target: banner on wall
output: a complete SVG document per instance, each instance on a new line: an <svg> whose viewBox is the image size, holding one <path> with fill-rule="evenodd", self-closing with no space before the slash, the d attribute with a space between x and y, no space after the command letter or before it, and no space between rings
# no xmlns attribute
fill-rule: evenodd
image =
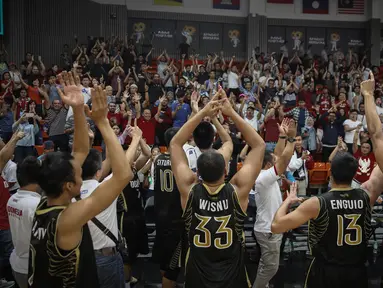
<svg viewBox="0 0 383 288"><path fill-rule="evenodd" d="M311 50L312 54L316 55L320 55L326 44L326 32L325 28L322 28L310 27L306 29L306 40L307 46L311 45Z"/></svg>
<svg viewBox="0 0 383 288"><path fill-rule="evenodd" d="M213 8L216 9L224 9L235 10L239 10L240 8L240 0L213 0Z"/></svg>
<svg viewBox="0 0 383 288"><path fill-rule="evenodd" d="M304 44L305 40L305 29L300 27L287 27L286 30L286 40L288 41L287 45L289 49L289 51L296 52L303 50L304 52L306 44Z"/></svg>
<svg viewBox="0 0 383 288"><path fill-rule="evenodd" d="M177 21L176 37L176 41L178 45L181 43L187 43L192 49L197 50L199 46L199 24L195 22L189 22L179 21L178 23Z"/></svg>
<svg viewBox="0 0 383 288"><path fill-rule="evenodd" d="M347 31L342 29L338 29L334 28L335 29L329 28L331 29L327 29L327 42L328 50L331 54L339 50L344 53L345 52L347 52L348 48L348 40Z"/></svg>
<svg viewBox="0 0 383 288"><path fill-rule="evenodd" d="M268 29L268 51L269 53L274 52L279 52L281 47L284 43L286 39L286 30L284 27L274 26L269 26Z"/></svg>
<svg viewBox="0 0 383 288"><path fill-rule="evenodd" d="M171 6L183 6L183 0L153 0L154 5Z"/></svg>
<svg viewBox="0 0 383 288"><path fill-rule="evenodd" d="M221 50L222 50L222 42L223 44L222 37L222 28L223 28L221 24L211 23L201 23L199 24L200 32L200 36L199 40L200 46L200 50L204 52L206 51L211 52L217 52Z"/></svg>
<svg viewBox="0 0 383 288"><path fill-rule="evenodd" d="M234 54L239 51L244 51L245 49L245 35L246 31L244 26L232 24L225 24L223 28L223 50Z"/></svg>
<svg viewBox="0 0 383 288"><path fill-rule="evenodd" d="M366 38L365 37L366 34L364 30L347 30L348 39L348 43L347 43L349 48L353 48L354 51L357 52L360 50L364 50L365 42Z"/></svg>
<svg viewBox="0 0 383 288"><path fill-rule="evenodd" d="M152 26L153 39L152 43L154 47L162 49L166 49L171 52L175 52L176 44L175 40L176 24L174 21L156 20L151 20Z"/></svg>
<svg viewBox="0 0 383 288"><path fill-rule="evenodd" d="M137 44L142 44L148 42L150 43L152 39L151 22L150 20L146 19L132 19L131 24L128 29L130 37L136 45Z"/></svg>

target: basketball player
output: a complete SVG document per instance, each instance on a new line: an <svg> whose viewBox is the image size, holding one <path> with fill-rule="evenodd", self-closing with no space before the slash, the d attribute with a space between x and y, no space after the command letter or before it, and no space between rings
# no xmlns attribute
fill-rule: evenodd
<svg viewBox="0 0 383 288"><path fill-rule="evenodd" d="M64 91L58 90L63 102L73 108L75 128L73 151L73 155L59 152L48 153L41 165L39 184L47 196L43 198L37 208L32 227L31 244L29 256L28 284L30 288L55 287L65 287L69 288L80 287L99 287L95 258L91 237L86 223L109 206L119 194L132 177L128 159L124 158L124 153L109 123L107 116L108 109L105 94L99 86L92 90L92 111L85 105L87 113L97 125L109 150L114 151L110 155L111 166L114 172L113 178L103 182L89 197L71 204L71 199L79 195L82 183L81 174L81 167L89 151L89 145L88 128L84 112L84 100L80 86L80 79L64 72L59 79ZM131 149L136 150L137 146L131 145Z"/></svg>
<svg viewBox="0 0 383 288"><path fill-rule="evenodd" d="M184 211L184 219L190 247L187 255L185 287L223 287L250 287L244 263L244 251L245 247L243 229L249 194L261 169L265 147L264 141L251 126L244 121L233 109L225 95L221 94L222 99L210 102L181 128L172 140L170 146L172 170L174 174L181 197L181 204ZM224 182L226 170L225 156L212 149L202 153L197 162L198 174L202 180L198 182L196 176L189 167L182 146L188 139L190 134L205 116L214 117L220 108L226 116L231 117L246 141L252 149L248 155L241 170L235 174L229 183Z"/></svg>
<svg viewBox="0 0 383 288"><path fill-rule="evenodd" d="M282 233L300 226L309 221L309 245L311 253L314 257L308 272L305 287L313 288L336 287L349 287L368 288L368 282L367 273L365 265L367 252L367 242L371 234L371 209L380 193L372 192L361 189L351 189L351 183L358 167L357 161L351 154L343 152L336 155L331 163L331 191L320 196L311 198L302 204L293 212L288 213L290 205L294 204L300 201L296 193L296 184L294 183L288 196L275 215L271 229L272 233Z"/></svg>
<svg viewBox="0 0 383 288"><path fill-rule="evenodd" d="M125 275L125 279L134 285L138 280L131 275L131 267L136 261L139 254L147 254L149 251L147 229L146 231L145 213L143 203L143 199L141 191L142 187L137 173L147 162L151 155L151 151L145 141L141 138L139 142L139 147L141 148L141 152L137 149L133 150L134 154L130 156L132 150L129 148L126 153L126 157L130 160L129 164L132 171L133 177L129 183L123 188L122 192L118 198L117 205L117 215L120 231L127 241L128 253L122 254L123 258ZM135 119L134 124L137 128L137 120Z"/></svg>
<svg viewBox="0 0 383 288"><path fill-rule="evenodd" d="M171 288L175 287L177 278L179 273L179 268L178 261L182 251L182 239L184 228L184 223L182 219L182 209L180 199L180 194L177 187L171 167L171 161L169 152L160 155L155 159L154 166L154 205L156 216L156 237L153 249L153 257L160 267L162 278L162 287L167 288ZM170 128L166 130L164 137L167 147L169 147L170 142L180 128Z"/></svg>

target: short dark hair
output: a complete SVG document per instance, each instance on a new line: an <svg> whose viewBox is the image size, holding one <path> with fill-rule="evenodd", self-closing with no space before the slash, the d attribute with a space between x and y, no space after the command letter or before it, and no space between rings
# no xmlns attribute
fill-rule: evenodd
<svg viewBox="0 0 383 288"><path fill-rule="evenodd" d="M214 138L214 134L215 134L213 126L208 122L202 122L194 129L193 134L194 141L197 147L201 149L210 149L212 145Z"/></svg>
<svg viewBox="0 0 383 288"><path fill-rule="evenodd" d="M357 113L358 115L358 110L356 109L351 109L349 113L351 114L352 113Z"/></svg>
<svg viewBox="0 0 383 288"><path fill-rule="evenodd" d="M17 180L18 184L19 182L20 187L24 187L31 184L38 184L41 166L40 167L41 162L36 157L32 156L27 156L23 161L18 163L16 172Z"/></svg>
<svg viewBox="0 0 383 288"><path fill-rule="evenodd" d="M87 180L91 179L96 175L97 171L101 170L102 166L102 154L97 150L93 148L91 149L90 149L88 154L83 164L82 169L82 178L83 180Z"/></svg>
<svg viewBox="0 0 383 288"><path fill-rule="evenodd" d="M220 179L224 175L225 171L225 161L223 156L214 149L209 150L204 152L198 157L197 162L197 167L198 173L202 180L208 183L214 183Z"/></svg>
<svg viewBox="0 0 383 288"><path fill-rule="evenodd" d="M46 194L50 198L57 198L61 196L63 192L63 185L68 182L75 183L75 173L74 168L71 162L74 158L70 153L64 152L52 152L47 154L42 163L39 178L39 184L41 188Z"/></svg>
<svg viewBox="0 0 383 288"><path fill-rule="evenodd" d="M262 168L263 168L269 163L273 163L273 156L271 152L266 150L264 153L263 163L262 164Z"/></svg>
<svg viewBox="0 0 383 288"><path fill-rule="evenodd" d="M168 129L167 129L164 134L164 138L166 146L169 147L170 143L173 138L177 133L179 130L179 128L173 127Z"/></svg>
<svg viewBox="0 0 383 288"><path fill-rule="evenodd" d="M336 184L347 185L351 185L351 183L357 171L358 167L358 163L357 161L350 153L346 152L340 152L336 154L331 163L331 173L333 180ZM344 168L347 167L347 169Z"/></svg>

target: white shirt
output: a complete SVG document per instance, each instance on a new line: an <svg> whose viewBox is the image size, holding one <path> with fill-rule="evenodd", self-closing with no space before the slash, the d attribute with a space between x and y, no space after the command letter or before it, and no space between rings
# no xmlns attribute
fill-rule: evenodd
<svg viewBox="0 0 383 288"><path fill-rule="evenodd" d="M235 73L231 71L229 71L228 74L228 85L229 89L235 89L239 88L238 81L238 76L239 78L238 74Z"/></svg>
<svg viewBox="0 0 383 288"><path fill-rule="evenodd" d="M183 146L184 151L188 160L189 168L195 172L197 171L197 160L198 158L202 153L199 148L186 143Z"/></svg>
<svg viewBox="0 0 383 288"><path fill-rule="evenodd" d="M257 210L256 221L254 227L254 231L264 233L271 233L271 225L275 214L282 203L282 197L278 181L280 177L277 174L275 166L265 170L261 170L261 171L255 183L255 199Z"/></svg>
<svg viewBox="0 0 383 288"><path fill-rule="evenodd" d="M258 119L257 115L258 115L257 111L254 111L254 117L252 119L248 119L245 115L244 119L247 123L251 125L254 129L258 131Z"/></svg>
<svg viewBox="0 0 383 288"><path fill-rule="evenodd" d="M89 87L86 88L86 87L81 86L82 92L82 94L84 98L84 103L87 104L87 103L91 98L91 88ZM67 116L66 120L68 120L70 116L74 115L73 114L73 110L71 106L70 106L68 110Z"/></svg>
<svg viewBox="0 0 383 288"><path fill-rule="evenodd" d="M9 160L5 166L2 172L2 178L8 182L8 184L11 183L16 183L8 190L13 191L14 191L20 188L20 187L17 181L17 177L16 173L17 169L17 164L14 162L10 160Z"/></svg>
<svg viewBox="0 0 383 288"><path fill-rule="evenodd" d="M355 130L347 132L345 132L345 137L344 139L345 143L350 144L352 144L353 143L354 135L356 132L359 132L359 129L355 129ZM353 121L349 119L348 119L344 121L343 126L344 126L348 125L350 128L354 128L358 126L358 125L362 123L359 121ZM358 138L358 142L359 144L359 140Z"/></svg>
<svg viewBox="0 0 383 288"><path fill-rule="evenodd" d="M18 190L18 192L11 196L7 204L7 208L13 245L14 247L9 260L12 268L15 272L23 274L28 274L28 265L30 241L32 226L33 221L36 209L40 201L41 197L38 193L24 190Z"/></svg>
<svg viewBox="0 0 383 288"><path fill-rule="evenodd" d="M114 236L118 239L117 207L116 203L117 201L117 197L111 205L100 213L96 217L102 224L112 232ZM88 225L93 242L94 250L99 250L104 248L115 247L115 243L98 228L92 221L88 221ZM97 180L84 180L81 189L81 199L89 197L96 189L100 184ZM106 181L111 178L112 173L109 177L105 178L104 181ZM77 202L74 198L72 202Z"/></svg>

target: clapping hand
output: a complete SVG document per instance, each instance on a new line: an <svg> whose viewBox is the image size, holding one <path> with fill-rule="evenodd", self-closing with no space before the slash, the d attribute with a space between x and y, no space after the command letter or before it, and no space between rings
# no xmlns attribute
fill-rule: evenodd
<svg viewBox="0 0 383 288"><path fill-rule="evenodd" d="M360 86L361 86L361 91L362 95L366 98L369 98L374 97L375 83L375 81L373 73L370 70L370 79L363 81Z"/></svg>
<svg viewBox="0 0 383 288"><path fill-rule="evenodd" d="M108 110L107 99L106 95L101 86L98 86L91 90L92 107L91 111L87 105L84 106L85 108L86 115L92 119L96 124L106 120L106 122L108 122L107 117Z"/></svg>
<svg viewBox="0 0 383 288"><path fill-rule="evenodd" d="M15 137L16 141L18 141L24 138L25 137L25 133L22 131L19 130L12 136Z"/></svg>
<svg viewBox="0 0 383 288"><path fill-rule="evenodd" d="M57 89L60 96L62 100L65 104L70 106L74 108L75 107L83 107L84 103L84 98L81 91L80 79L77 75L73 78L72 72L67 73L65 70L62 74L58 75L58 78L59 82L64 91L62 91L62 89Z"/></svg>
<svg viewBox="0 0 383 288"><path fill-rule="evenodd" d="M286 201L289 201L291 205L299 202L303 202L303 199L298 197L297 196L297 190L298 186L297 182L293 182L291 186L290 187L290 191L287 191L287 196Z"/></svg>
<svg viewBox="0 0 383 288"><path fill-rule="evenodd" d="M290 119L286 118L284 118L281 124L277 123L279 131L280 136L286 136L289 128Z"/></svg>

